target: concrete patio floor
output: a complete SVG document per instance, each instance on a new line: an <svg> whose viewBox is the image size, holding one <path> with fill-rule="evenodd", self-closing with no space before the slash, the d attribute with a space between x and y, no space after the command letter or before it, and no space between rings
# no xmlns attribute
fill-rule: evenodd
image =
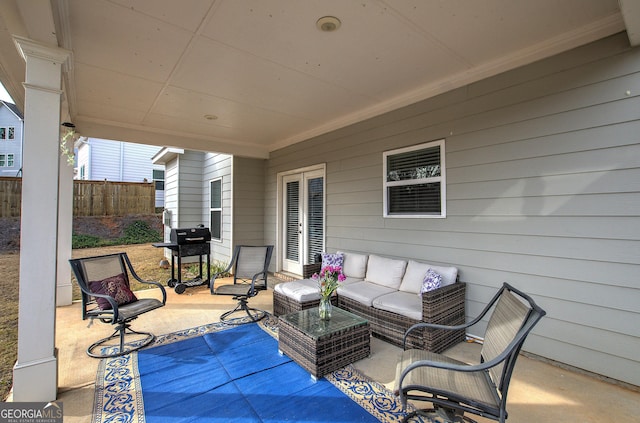
<svg viewBox="0 0 640 423"><path fill-rule="evenodd" d="M640 391L610 383L599 378L566 369L532 358L521 356L514 371L507 408L510 422L528 422L535 423L552 422L615 423L637 422L640 418ZM111 334L112 326L96 322L88 329L88 321L82 321L80 304L56 308L56 344L59 350L59 400L63 402L65 423L90 422L94 398L94 386L99 360L88 357L85 352L86 347L97 339ZM142 316L134 322L133 329L146 330L159 335L218 321L221 314L235 306L235 301L226 296L211 296L207 287L189 288L183 295L178 295L171 289L167 290L168 299L166 307ZM396 361L401 349L372 337L372 352L370 357L357 362L355 366L367 376L393 389ZM477 357L480 346L476 344L460 344L446 353L458 359ZM249 301L253 307L272 311L272 292L270 288ZM156 294L152 291L143 291L138 293L140 297ZM478 422L487 422L492 420L477 418Z"/></svg>

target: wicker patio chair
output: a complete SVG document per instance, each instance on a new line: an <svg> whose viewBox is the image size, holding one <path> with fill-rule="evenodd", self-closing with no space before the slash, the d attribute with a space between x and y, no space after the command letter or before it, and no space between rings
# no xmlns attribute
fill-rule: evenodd
<svg viewBox="0 0 640 423"><path fill-rule="evenodd" d="M496 305L488 322L480 357L479 364L467 364L442 355L422 350L412 349L404 350L396 372L396 388L404 407L407 400L431 402L434 408L416 411L407 415L405 421L417 414L422 415L436 415L449 422L476 422L463 413L469 413L489 418L503 423L507 417L506 405L509 383L520 349L530 331L546 313L527 295L505 283L479 316L467 324L454 327L448 327L439 325L417 324L410 328L407 333L419 327L436 327L440 329L454 329L467 328L477 323Z"/></svg>
<svg viewBox="0 0 640 423"><path fill-rule="evenodd" d="M86 351L89 356L97 358L114 357L123 355L139 349L154 341L155 336L148 332L140 332L132 330L129 324L140 315L164 306L166 302L166 291L160 283L142 280L136 273L126 253L122 252L113 254L68 260L82 293L82 319L97 319L104 323L115 325L116 329L113 334L90 345ZM130 290L129 275L142 283L153 285L159 288L162 299L152 298L138 299ZM110 342L119 337L119 344L110 344ZM134 335L129 342L127 335Z"/></svg>
<svg viewBox="0 0 640 423"><path fill-rule="evenodd" d="M230 315L243 310L253 322L258 321L265 317L267 312L249 307L248 300L267 288L268 267L270 262L273 249L273 245L261 246L246 246L240 245L235 248L232 259L228 267L211 278L210 287L211 294L222 295L230 295L239 302L234 309L226 312L219 319L228 323L243 323L237 320L228 320ZM216 286L216 280L220 274L228 274L233 268L233 284L224 284Z"/></svg>

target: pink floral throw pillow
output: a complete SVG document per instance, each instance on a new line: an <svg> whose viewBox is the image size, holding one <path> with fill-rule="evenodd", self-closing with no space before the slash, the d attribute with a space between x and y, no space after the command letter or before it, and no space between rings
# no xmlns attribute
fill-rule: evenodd
<svg viewBox="0 0 640 423"><path fill-rule="evenodd" d="M440 288L442 283L442 276L434 271L430 268L429 268L423 280L420 296L424 293Z"/></svg>
<svg viewBox="0 0 640 423"><path fill-rule="evenodd" d="M137 301L137 297L135 295L130 289L125 275L123 273L98 281L91 281L89 284L89 289L96 294L105 294L115 299L119 306L121 305ZM112 308L110 303L104 298L100 298L96 297L96 301L100 309L105 310Z"/></svg>

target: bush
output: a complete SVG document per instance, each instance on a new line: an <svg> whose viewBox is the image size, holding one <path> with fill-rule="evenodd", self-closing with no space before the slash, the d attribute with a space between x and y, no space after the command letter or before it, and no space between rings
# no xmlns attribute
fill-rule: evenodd
<svg viewBox="0 0 640 423"><path fill-rule="evenodd" d="M116 245L139 244L157 242L162 242L162 236L158 231L151 228L147 222L138 220L133 222L124 229L124 236L111 240L98 237L93 235L81 234L72 234L72 249L91 248Z"/></svg>
<svg viewBox="0 0 640 423"><path fill-rule="evenodd" d="M72 234L72 249L93 248L100 247L110 245L114 245L109 243L110 241L100 238L96 236L83 234Z"/></svg>
<svg viewBox="0 0 640 423"><path fill-rule="evenodd" d="M151 228L147 222L138 220L133 222L124 229L124 236L120 240L120 244L138 244L143 243L158 242L162 241L162 237L159 232Z"/></svg>

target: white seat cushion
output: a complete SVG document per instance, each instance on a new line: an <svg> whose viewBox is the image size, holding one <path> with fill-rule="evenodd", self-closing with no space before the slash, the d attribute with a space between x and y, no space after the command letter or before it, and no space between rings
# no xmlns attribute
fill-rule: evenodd
<svg viewBox="0 0 640 423"><path fill-rule="evenodd" d="M303 303L309 301L319 300L321 296L319 290L318 282L311 279L302 279L302 280L280 283L275 286L274 290L281 294L298 302Z"/></svg>
<svg viewBox="0 0 640 423"><path fill-rule="evenodd" d="M422 303L421 298L413 293L400 291L390 293L380 296L374 299L373 304L374 308L391 312L407 317L414 320L422 321Z"/></svg>
<svg viewBox="0 0 640 423"><path fill-rule="evenodd" d="M348 285L356 282L360 282L364 280L363 278L348 277L348 275L345 280L339 283L342 285Z"/></svg>
<svg viewBox="0 0 640 423"><path fill-rule="evenodd" d="M364 279L366 272L368 256L366 255L352 253L348 253L339 251L337 253L343 255L343 273L346 277L350 277L360 279Z"/></svg>
<svg viewBox="0 0 640 423"><path fill-rule="evenodd" d="M374 255L370 255L367 265L367 270L365 280L397 290L401 283L406 268L407 262L403 260L399 260L382 257Z"/></svg>
<svg viewBox="0 0 640 423"><path fill-rule="evenodd" d="M337 291L338 296L344 296L360 303L366 306L372 306L373 300L381 295L387 294L395 291L395 289L365 281L355 282L351 284L339 287Z"/></svg>

